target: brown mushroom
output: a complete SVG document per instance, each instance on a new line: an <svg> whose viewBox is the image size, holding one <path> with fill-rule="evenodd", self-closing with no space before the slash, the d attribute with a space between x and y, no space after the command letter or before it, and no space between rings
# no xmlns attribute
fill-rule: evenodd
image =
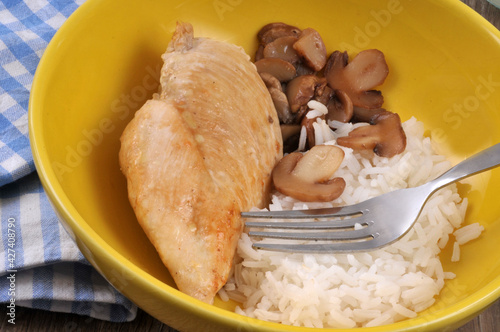
<svg viewBox="0 0 500 332"><path fill-rule="evenodd" d="M286 89L286 93L290 106L291 112L297 112L301 106L305 105L314 97L316 88L319 81L317 76L313 75L303 75L295 78L290 81L287 85Z"/></svg>
<svg viewBox="0 0 500 332"><path fill-rule="evenodd" d="M278 191L299 200L308 202L317 201L331 201L339 197L342 193L346 185L344 179L337 177L330 179L333 175L340 165L344 157L344 151L338 147L326 145L316 146L304 154L296 152L287 155L281 159L274 169L272 175L274 185Z"/></svg>
<svg viewBox="0 0 500 332"><path fill-rule="evenodd" d="M294 113L295 117L295 121L293 121L297 124L300 124L305 116L310 110L308 106L307 105L302 105L296 113Z"/></svg>
<svg viewBox="0 0 500 332"><path fill-rule="evenodd" d="M266 72L260 72L259 74L264 83L268 89L273 88L275 88L281 91L282 91L282 86L280 81L275 76L270 73Z"/></svg>
<svg viewBox="0 0 500 332"><path fill-rule="evenodd" d="M382 84L385 80L389 72L389 70L383 52L376 49L369 49L360 52L349 62L344 71L344 77L348 78L356 91L367 91Z"/></svg>
<svg viewBox="0 0 500 332"><path fill-rule="evenodd" d="M315 87L314 95L313 99L325 105L327 104L333 93L332 89L328 87L326 79L322 77L317 76L317 81Z"/></svg>
<svg viewBox="0 0 500 332"><path fill-rule="evenodd" d="M337 90L341 90L346 92L354 105L366 108L380 108L383 103L383 97L380 91L372 90L375 87L383 83L388 74L389 70L384 55L381 51L374 49L370 49L358 53L351 62L348 62L348 57L347 52L343 52L335 51L329 58L325 67L324 74L331 88Z"/></svg>
<svg viewBox="0 0 500 332"><path fill-rule="evenodd" d="M316 142L314 125L313 125L316 121L317 117L311 118L306 117L308 116L303 116L302 120L301 121L301 127L304 127L306 131L306 143L308 148L310 149L315 146Z"/></svg>
<svg viewBox="0 0 500 332"><path fill-rule="evenodd" d="M302 31L297 41L293 45L293 47L297 52L304 60L305 64L315 71L319 71L325 66L327 58L327 54L326 47L319 33L315 30L311 28L307 28Z"/></svg>
<svg viewBox="0 0 500 332"><path fill-rule="evenodd" d="M279 89L275 88L270 88L269 91L279 118L280 122L286 124L291 124L294 120L294 115L290 111L289 104L286 96L284 92Z"/></svg>
<svg viewBox="0 0 500 332"><path fill-rule="evenodd" d="M381 109L375 111L364 109L357 109L359 113L355 113L358 119L369 119L370 125L359 127L351 131L347 137L340 137L336 140L339 145L351 148L355 150L372 150L378 155L384 157L392 157L404 151L406 144L406 136L402 127L400 118L398 114Z"/></svg>
<svg viewBox="0 0 500 332"><path fill-rule="evenodd" d="M364 108L375 109L379 108L383 105L384 101L383 95L382 95L381 91L375 90L370 90L368 91L364 91L359 93L355 96L356 106L362 107ZM354 100L353 103L354 105Z"/></svg>
<svg viewBox="0 0 500 332"><path fill-rule="evenodd" d="M353 116L354 109L353 104L347 93L341 90L334 90L331 97L326 104L328 109L328 113L326 117L327 120L334 120L345 123L349 122Z"/></svg>
<svg viewBox="0 0 500 332"><path fill-rule="evenodd" d="M301 62L295 64L294 65L296 69L296 76L309 75L315 74L315 71L306 65Z"/></svg>
<svg viewBox="0 0 500 332"><path fill-rule="evenodd" d="M383 108L373 109L368 109L360 107L354 106L353 109L353 115L352 122L356 123L361 122L365 122L372 123L374 120L375 116L389 111Z"/></svg>
<svg viewBox="0 0 500 332"><path fill-rule="evenodd" d="M292 64L299 62L300 58L297 52L294 50L293 45L297 40L297 38L293 36L286 36L284 37L280 37L269 43L264 47L263 54L263 58L278 58L288 62Z"/></svg>
<svg viewBox="0 0 500 332"><path fill-rule="evenodd" d="M281 22L276 22L274 23L270 23L261 28L257 35L260 44L265 45L277 39L277 38L289 36L298 37L302 31L298 28Z"/></svg>
<svg viewBox="0 0 500 332"><path fill-rule="evenodd" d="M290 153L297 150L300 134L301 126L297 124L281 124L280 127L282 136L283 144L283 153Z"/></svg>
<svg viewBox="0 0 500 332"><path fill-rule="evenodd" d="M255 62L255 65L259 73L268 73L272 75L277 78L281 82L288 82L296 76L296 69L291 63L286 61L279 58L264 58Z"/></svg>
<svg viewBox="0 0 500 332"><path fill-rule="evenodd" d="M263 52L264 48L265 45L259 44L259 45L256 52L255 51L254 62L256 62L264 58Z"/></svg>
<svg viewBox="0 0 500 332"><path fill-rule="evenodd" d="M336 77L334 76L341 76L342 72L348 63L348 55L347 51L342 52L338 51L334 51L329 57L325 66L324 71L325 76L329 82L329 85L331 80L333 84L335 84L334 80ZM332 76L329 80L328 76Z"/></svg>
<svg viewBox="0 0 500 332"><path fill-rule="evenodd" d="M285 94L282 89L281 83L277 78L270 74L265 72L261 72L260 76L268 89L272 99L280 121L280 123L288 124L294 122L294 115L290 111L289 103Z"/></svg>

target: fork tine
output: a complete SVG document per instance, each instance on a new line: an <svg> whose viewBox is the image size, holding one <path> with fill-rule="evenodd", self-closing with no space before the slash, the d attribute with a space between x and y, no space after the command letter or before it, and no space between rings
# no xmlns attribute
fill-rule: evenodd
<svg viewBox="0 0 500 332"><path fill-rule="evenodd" d="M248 221L244 223L246 227L264 228L279 229L313 229L317 230L338 229L353 228L356 224L367 225L365 226L371 225L372 221L367 221L363 217L364 215L348 218L341 220L312 221L302 222L274 222L270 221L266 222L258 221Z"/></svg>
<svg viewBox="0 0 500 332"><path fill-rule="evenodd" d="M320 232L253 232L249 232L249 236L253 237L274 238L279 239L302 240L319 240L336 241L355 240L362 239L373 238L377 236L377 234L372 234L372 230L370 226L368 226L361 229L355 230Z"/></svg>
<svg viewBox="0 0 500 332"><path fill-rule="evenodd" d="M363 213L365 209L358 204L340 207L324 208L305 210L297 210L275 211L262 211L242 212L241 216L245 218L290 219L324 218L340 217L351 216L357 214Z"/></svg>
<svg viewBox="0 0 500 332"><path fill-rule="evenodd" d="M368 239L369 240L354 242L337 242L317 244L289 244L267 243L255 243L251 246L256 249L285 252L294 253L326 253L341 252L346 253L372 250L376 249L382 245L376 241Z"/></svg>

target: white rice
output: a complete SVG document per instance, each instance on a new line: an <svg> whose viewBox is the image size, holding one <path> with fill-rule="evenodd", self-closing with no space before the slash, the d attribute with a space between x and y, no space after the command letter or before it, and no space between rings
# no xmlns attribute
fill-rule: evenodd
<svg viewBox="0 0 500 332"><path fill-rule="evenodd" d="M453 245L453 250L451 260L453 262L458 262L460 259L460 248L459 243L455 241Z"/></svg>
<svg viewBox="0 0 500 332"><path fill-rule="evenodd" d="M434 303L446 280L456 277L453 273L444 271L438 256L453 232L457 247L479 236L483 228L478 224L473 224L456 231L462 224L467 206L467 201L459 196L455 185L449 185L436 193L430 198L416 224L403 238L389 246L370 252L351 254L291 254L252 249L252 239L244 233L239 242L234 273L220 294L222 300L232 299L241 303L236 309L237 313L263 320L298 326L325 328L346 328L378 326L414 317ZM347 185L341 197L330 203L304 203L274 192L269 210L315 208L351 204L397 189L420 185L434 178L452 166L445 158L434 152L430 138L424 136L423 124L413 118L402 124L407 136L407 148L403 153L392 158L386 158L357 153L345 147L345 158L335 176L343 176ZM328 144L334 144L336 136L345 135L359 125L332 123L338 130L326 132ZM453 260L459 260L459 247L453 255ZM277 240L263 240L273 242Z"/></svg>
<svg viewBox="0 0 500 332"><path fill-rule="evenodd" d="M462 245L466 243L479 237L479 236L484 229L484 227L477 223L473 223L473 224L468 225L461 228L455 231L454 234L456 240L459 245Z"/></svg>

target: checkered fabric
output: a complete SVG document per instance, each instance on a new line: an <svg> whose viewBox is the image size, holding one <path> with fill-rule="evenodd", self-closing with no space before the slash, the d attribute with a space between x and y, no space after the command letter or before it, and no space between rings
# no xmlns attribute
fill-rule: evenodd
<svg viewBox="0 0 500 332"><path fill-rule="evenodd" d="M47 45L57 30L67 18L83 1L1 1L0 6L0 136L0 186L18 179L30 173L35 170L29 144L28 133L28 106L31 84L39 61Z"/></svg>
<svg viewBox="0 0 500 332"><path fill-rule="evenodd" d="M129 321L135 318L137 308L127 299L110 285L85 259L59 222L52 208L36 174L28 136L28 107L31 84L41 56L54 34L65 21L85 0L60 0L56 1L36 0L15 1L11 0L1 0L0 5L0 233L0 302L4 305L17 305L54 311L75 313L101 319L119 322Z"/></svg>

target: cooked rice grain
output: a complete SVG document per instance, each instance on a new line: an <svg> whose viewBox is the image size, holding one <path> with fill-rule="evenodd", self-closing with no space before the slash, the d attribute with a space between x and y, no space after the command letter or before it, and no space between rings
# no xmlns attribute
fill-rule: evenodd
<svg viewBox="0 0 500 332"><path fill-rule="evenodd" d="M459 245L462 245L466 243L479 237L482 232L484 229L484 227L478 223L473 223L456 230L454 233L456 240Z"/></svg>

